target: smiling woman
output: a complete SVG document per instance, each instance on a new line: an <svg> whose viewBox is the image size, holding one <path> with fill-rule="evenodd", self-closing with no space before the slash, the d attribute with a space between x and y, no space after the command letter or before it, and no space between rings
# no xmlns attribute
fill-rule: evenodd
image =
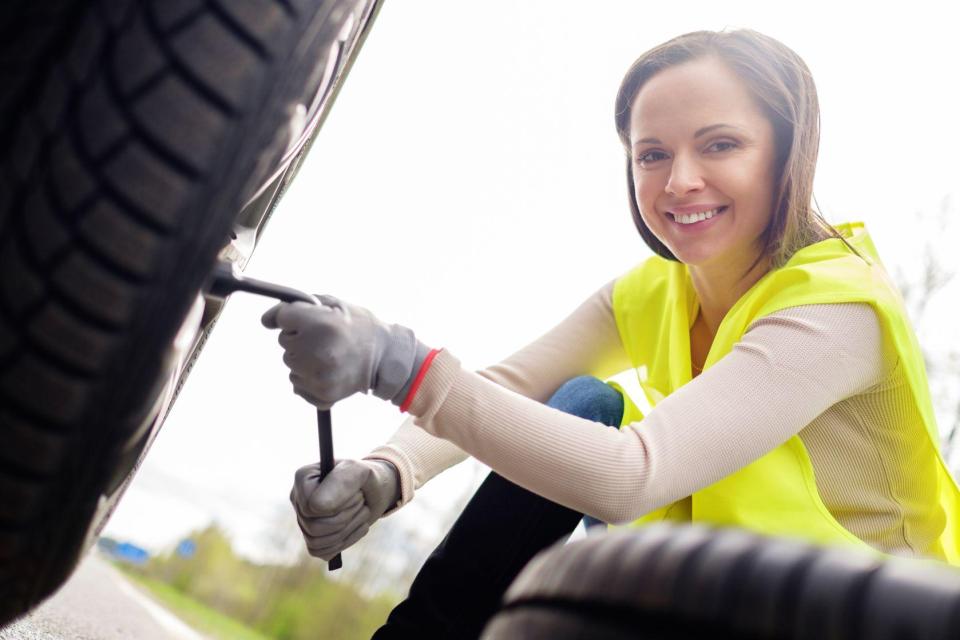
<svg viewBox="0 0 960 640"><path fill-rule="evenodd" d="M322 484L310 472L298 472L293 501L308 549L325 558L354 543L380 516L404 505L424 482L469 453L494 470L417 577L406 600L396 608L376 638L420 636L476 637L513 578L536 552L570 533L584 514L610 523L643 525L663 519L731 527L859 550L872 557L890 553L960 564L960 494L940 456L923 359L901 301L862 223L827 224L811 205L819 134L816 90L805 63L785 45L752 30L682 35L642 55L624 77L616 103L616 126L627 153L630 203L637 229L656 254L607 283L551 331L507 359L478 373L465 370L449 351L429 349L411 335L384 323L362 308L339 302L340 310L278 307L271 315L298 395L330 404L357 391L389 399L413 416L387 444L374 450L361 465L340 463ZM624 371L636 376L653 409L643 415L632 397L608 379ZM335 368L358 385L342 393L324 372ZM377 394L378 380L397 375L399 393ZM335 354L365 351L343 363Z"/></svg>
<svg viewBox="0 0 960 640"><path fill-rule="evenodd" d="M630 143L634 158L632 165L634 193L640 212L640 221L676 259L686 264L699 288L710 287L711 303L722 308L710 310L706 299L701 299L701 314L716 319L770 267L762 238L773 217L777 151L772 124L738 76L720 59L710 56L675 66L653 77L636 96L632 109ZM737 123L699 126L715 120Z"/></svg>
<svg viewBox="0 0 960 640"><path fill-rule="evenodd" d="M761 193L753 195L769 197L759 205L772 218L762 231L759 250L770 258L770 267L781 267L797 249L827 237L839 236L811 205L820 134L818 97L813 79L805 63L795 53L770 37L746 29L727 33L699 32L683 35L649 51L632 66L624 78L616 100L615 119L618 133L627 153L627 177L631 194L630 203L634 221L644 241L661 257L676 258L652 232L642 218L640 185L656 188L641 174L655 167L657 160L668 159L666 154L649 156L633 147L663 143L634 128L639 119L645 127L655 127L660 117L663 126L680 126L682 119L716 123L701 127L691 137L700 141L699 154L711 151L722 157L736 152L738 176L760 180ZM751 152L748 157L763 166L745 166L743 151ZM676 92L678 84L688 83L687 91ZM713 133L705 145L702 135ZM756 184L746 187L757 192ZM651 101L652 93L661 94ZM729 121L723 114L734 115ZM658 73L669 68L672 73ZM723 139L724 127L729 137Z"/></svg>

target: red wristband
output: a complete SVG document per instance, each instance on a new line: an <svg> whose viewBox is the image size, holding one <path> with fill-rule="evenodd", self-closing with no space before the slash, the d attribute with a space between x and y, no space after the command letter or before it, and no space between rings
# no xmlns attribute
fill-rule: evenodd
<svg viewBox="0 0 960 640"><path fill-rule="evenodd" d="M433 360L442 349L433 349L425 359L409 391L407 396L399 408L402 413L407 411Z"/></svg>

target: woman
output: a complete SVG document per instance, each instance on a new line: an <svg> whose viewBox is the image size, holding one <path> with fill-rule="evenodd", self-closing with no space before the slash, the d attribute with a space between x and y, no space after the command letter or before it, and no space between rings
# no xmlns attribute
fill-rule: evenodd
<svg viewBox="0 0 960 640"><path fill-rule="evenodd" d="M818 98L808 68L795 53L771 38L746 30L682 35L640 56L625 76L616 101L616 126L627 153L629 201L637 229L656 255L606 285L549 333L498 365L477 373L464 371L452 353L427 349L408 329L380 322L367 311L325 296L325 307L278 305L264 315L264 325L278 329L296 392L322 408L359 390L391 400L412 416L389 442L362 461L342 461L321 486L314 466L299 470L292 497L310 551L326 559L359 539L374 520L411 499L414 488L469 453L494 470L377 637L416 633L457 638L477 634L505 588L534 552L570 532L583 513L616 524L667 518L703 522L960 564L960 495L940 456L922 357L900 301L862 224L830 226L810 206L819 134ZM619 387L600 381L633 368L653 409L644 417Z"/></svg>

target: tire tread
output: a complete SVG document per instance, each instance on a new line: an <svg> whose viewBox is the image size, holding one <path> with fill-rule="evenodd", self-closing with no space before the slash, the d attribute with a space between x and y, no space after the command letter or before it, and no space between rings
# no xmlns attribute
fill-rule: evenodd
<svg viewBox="0 0 960 640"><path fill-rule="evenodd" d="M820 547L796 540L771 538L735 529L713 529L705 526L658 523L633 532L604 535L549 549L532 560L507 592L502 610L492 619L482 637L487 640L518 637L534 640L579 638L588 629L591 638L612 640L628 629L641 638L755 638L810 640L829 638L838 640L960 637L960 572L950 566L901 558L882 558L857 548Z"/></svg>
<svg viewBox="0 0 960 640"><path fill-rule="evenodd" d="M127 442L143 440L142 409L134 399L152 392L158 351L168 344L225 238L230 221L273 157L281 154L289 100L325 56L307 55L297 42L332 7L332 2L294 4L267 0L55 0L45 3L9 0L14 9L0 12L0 43L0 70L9 71L0 101L0 168L0 529L0 625L54 588L75 560L83 537L61 525L66 518L74 528L90 521L99 494L117 471L111 467ZM69 505L69 519L53 505Z"/></svg>

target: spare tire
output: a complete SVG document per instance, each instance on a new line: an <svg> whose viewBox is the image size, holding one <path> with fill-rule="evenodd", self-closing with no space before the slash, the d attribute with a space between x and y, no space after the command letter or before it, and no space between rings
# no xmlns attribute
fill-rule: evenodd
<svg viewBox="0 0 960 640"><path fill-rule="evenodd" d="M875 640L960 639L960 570L937 562L882 558L856 549L821 548L797 541L762 537L740 530L660 523L636 531L610 533L546 550L532 560L509 588L502 608L481 635L486 640L512 639L669 640L712 638Z"/></svg>
<svg viewBox="0 0 960 640"><path fill-rule="evenodd" d="M291 150L291 137L302 134L303 105L311 103L321 83L329 82L331 46L353 15L368 12L371 0L64 0L46 3L15 0L0 7L0 68L6 72L0 95L0 471L0 625L27 610L65 581L86 546L99 506L123 484L155 426L159 392L170 382L170 348L244 205L272 179Z"/></svg>

